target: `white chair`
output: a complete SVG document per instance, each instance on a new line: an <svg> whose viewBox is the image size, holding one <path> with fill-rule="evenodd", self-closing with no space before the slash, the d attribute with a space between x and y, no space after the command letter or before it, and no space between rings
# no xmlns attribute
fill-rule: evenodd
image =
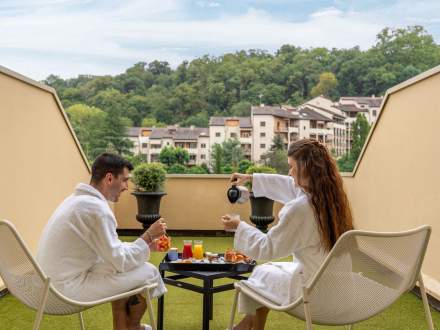
<svg viewBox="0 0 440 330"><path fill-rule="evenodd" d="M40 267L31 254L29 250L12 223L6 220L0 220L0 275L10 293L27 306L37 311L33 329L39 329L43 314L56 315L67 315L79 313L79 318L81 329L84 330L84 324L82 312L87 309L102 304L129 297L142 292L146 293L147 306L150 318L152 329L156 330L153 313L150 295L150 290L156 287L157 284L142 286L126 292L94 301L83 302L70 299L66 297L54 288L49 278Z"/></svg>
<svg viewBox="0 0 440 330"><path fill-rule="evenodd" d="M235 284L236 291L230 320L229 329L232 329L236 311L239 294L247 296L262 305L273 310L285 312L305 321L308 330L312 330L312 323L324 325L348 325L351 330L354 324L367 319L383 311L405 293L412 289L418 280L427 322L430 330L434 329L423 281L420 270L427 247L431 230L431 226L422 226L415 229L403 232L384 233L356 230L348 231L341 236L323 263L313 276L302 286L303 295L289 305L282 306L270 301L253 290L242 281Z"/></svg>

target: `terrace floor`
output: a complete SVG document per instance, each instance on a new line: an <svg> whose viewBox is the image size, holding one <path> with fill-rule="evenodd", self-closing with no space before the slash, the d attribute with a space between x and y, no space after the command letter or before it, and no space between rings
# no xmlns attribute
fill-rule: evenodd
<svg viewBox="0 0 440 330"><path fill-rule="evenodd" d="M427 329L422 302L413 293L408 293L398 300L394 305L384 312L369 320L360 323L356 326L356 330L371 329L399 329L404 330ZM173 287L168 287L169 290L165 298L165 316L164 320L165 330L190 330L201 329L202 317L202 296L197 293ZM10 295L0 298L0 330L23 329L31 329L34 318L36 313L23 305ZM233 296L233 291L214 294L214 317L209 327L213 330L223 330L227 327ZM85 323L86 329L103 330L112 329L112 321L110 304L106 304L84 312ZM272 312L269 315L266 329L305 329L305 323L284 313ZM78 316L44 316L41 329L55 329L59 330L66 329L79 329ZM206 250L216 252L224 251L233 245L232 237L202 237ZM173 245L180 248L184 239L198 239L198 237L173 237ZM435 328L440 328L440 312L432 310L432 314ZM163 256L163 253L153 253L151 262L158 265ZM344 327L332 327L316 326L315 329L347 329ZM215 284L225 283L231 280L221 280ZM148 324L148 316L144 316L144 322ZM156 309L157 299L153 302ZM128 236L125 240L132 240Z"/></svg>

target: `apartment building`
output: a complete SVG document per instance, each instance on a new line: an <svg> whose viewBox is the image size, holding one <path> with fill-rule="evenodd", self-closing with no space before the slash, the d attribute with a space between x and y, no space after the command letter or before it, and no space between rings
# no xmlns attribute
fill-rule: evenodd
<svg viewBox="0 0 440 330"><path fill-rule="evenodd" d="M335 107L339 109L345 113L346 117L344 124L345 124L346 134L346 152L350 152L352 145L352 124L356 119L358 112L364 115L371 126L376 120L377 120L383 99L383 97L375 97L374 95L370 97L341 97L339 101L335 103Z"/></svg>
<svg viewBox="0 0 440 330"><path fill-rule="evenodd" d="M155 162L159 161L159 155L162 149L167 146L180 147L187 150L190 158L188 165L200 165L203 163L209 164L209 132L208 128L197 128L192 126L188 128L184 127L170 126L163 128L131 127L128 131L128 137L133 143L132 153L137 154L145 154L148 162Z"/></svg>
<svg viewBox="0 0 440 330"><path fill-rule="evenodd" d="M340 109L336 107L333 101L322 96L318 96L308 101L299 107L300 109L306 107L312 109L317 112L331 120L331 123L329 123L329 127L333 130L333 137L329 137L329 141L326 141L326 144L336 157L344 155L347 151L347 129L345 123L347 117L345 113Z"/></svg>
<svg viewBox="0 0 440 330"><path fill-rule="evenodd" d="M209 128L184 127L172 126L164 128L133 127L129 129L128 138L133 142L134 146L132 151L136 154L145 154L149 162L159 160L160 151L166 146L181 147L189 151L191 165L209 164L211 151L215 143L221 144L230 139L237 139L240 143L243 153L247 159L257 162L261 159L262 155L269 151L276 135L280 136L287 147L290 143L305 138L312 138L324 143L335 156L339 157L350 151L352 143L351 134L351 125L355 121L357 113L363 113L371 125L375 121L378 115L382 101L382 97L343 97L336 103L320 95L295 108L287 105L277 106L251 106L251 117L210 117Z"/></svg>
<svg viewBox="0 0 440 330"><path fill-rule="evenodd" d="M240 142L243 153L246 158L250 160L253 159L252 154L252 123L250 117L211 117L209 123L209 138L210 142L209 144L211 151L214 144L220 144L227 140L236 138Z"/></svg>

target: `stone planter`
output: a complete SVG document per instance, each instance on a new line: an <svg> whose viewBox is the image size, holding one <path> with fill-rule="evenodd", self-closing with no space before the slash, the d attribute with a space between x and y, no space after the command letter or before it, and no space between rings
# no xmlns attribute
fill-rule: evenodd
<svg viewBox="0 0 440 330"><path fill-rule="evenodd" d="M141 222L145 230L161 217L160 212L159 214L161 198L167 193L163 192L149 192L135 191L131 193L136 197L137 201L138 208L138 212L136 216L137 221Z"/></svg>
<svg viewBox="0 0 440 330"><path fill-rule="evenodd" d="M263 232L267 232L268 228L268 225L274 221L273 210L274 201L265 197L255 197L251 191L250 195L251 211L250 221L255 224L257 228Z"/></svg>

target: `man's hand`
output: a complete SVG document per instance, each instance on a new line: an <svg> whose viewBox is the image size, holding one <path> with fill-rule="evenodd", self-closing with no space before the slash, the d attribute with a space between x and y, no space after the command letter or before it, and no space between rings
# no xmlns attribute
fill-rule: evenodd
<svg viewBox="0 0 440 330"><path fill-rule="evenodd" d="M234 214L232 215L230 215L228 214L221 217L225 232L226 231L235 231L240 223L241 221L239 215Z"/></svg>
<svg viewBox="0 0 440 330"><path fill-rule="evenodd" d="M163 218L161 218L158 220L149 227L141 236L142 240L143 239L149 244L153 241L166 233L167 226Z"/></svg>
<svg viewBox="0 0 440 330"><path fill-rule="evenodd" d="M149 245L150 251L157 252L159 251L157 247L157 243L158 239L156 239L152 241L147 245Z"/></svg>
<svg viewBox="0 0 440 330"><path fill-rule="evenodd" d="M244 185L244 184L252 179L252 176L249 174L233 173L230 179L230 183L236 185Z"/></svg>

